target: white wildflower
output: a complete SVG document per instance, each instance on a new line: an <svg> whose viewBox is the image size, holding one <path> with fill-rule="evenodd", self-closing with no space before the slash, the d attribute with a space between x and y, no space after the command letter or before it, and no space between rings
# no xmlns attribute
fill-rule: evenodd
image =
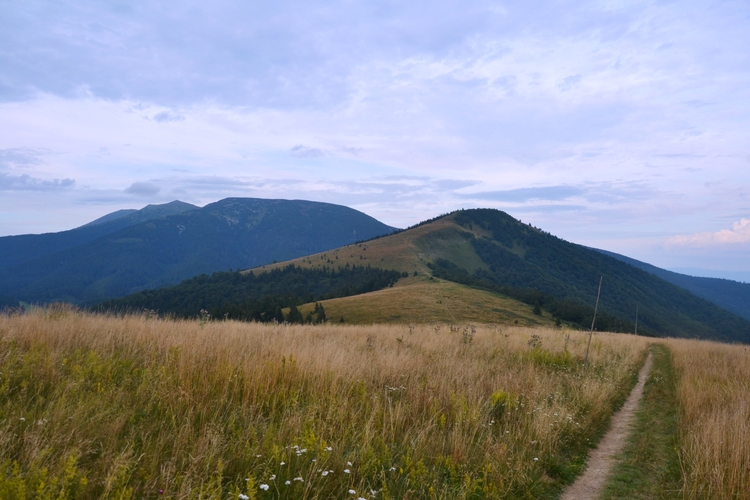
<svg viewBox="0 0 750 500"><path fill-rule="evenodd" d="M350 474L350 470L348 469L344 469L344 473L349 474Z"/></svg>
<svg viewBox="0 0 750 500"><path fill-rule="evenodd" d="M260 489L266 491L269 489L269 485L264 483L263 483L259 485L259 487Z"/></svg>

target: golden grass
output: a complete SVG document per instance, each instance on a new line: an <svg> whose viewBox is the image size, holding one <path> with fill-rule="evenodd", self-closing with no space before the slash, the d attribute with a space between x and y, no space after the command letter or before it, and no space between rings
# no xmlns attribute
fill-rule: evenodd
<svg viewBox="0 0 750 500"><path fill-rule="evenodd" d="M291 264L305 268L319 268L324 266L336 268L351 265L362 265L407 272L411 274L415 271L423 275L432 275L427 263L439 258L449 258L471 272L484 265L467 239L461 237L458 233L468 231L459 225L450 216L421 226L392 235L361 243L348 245L344 247L254 269L257 272L285 266ZM477 237L485 236L480 227L471 231Z"/></svg>
<svg viewBox="0 0 750 500"><path fill-rule="evenodd" d="M647 340L629 335L596 334L588 371L580 369L587 334L573 331L461 325L455 332L446 326L277 326L231 322L165 321L142 316L104 317L63 309L52 309L19 316L0 316L0 484L1 498L237 498L240 493L257 498L551 498L579 471L589 444L602 432L613 409L627 395L644 355Z"/></svg>
<svg viewBox="0 0 750 500"><path fill-rule="evenodd" d="M750 499L750 351L747 346L687 340L670 339L667 344L673 353L673 361L680 377L678 392L680 411L681 459L684 481L684 497L691 499Z"/></svg>
<svg viewBox="0 0 750 500"><path fill-rule="evenodd" d="M554 319L547 312L534 316L532 306L496 293L476 289L453 282L422 277L401 278L394 287L359 295L321 301L330 321L335 322L343 318L346 323L359 324L413 323L417 324L432 323L466 323L471 322L494 323L523 326L554 326ZM306 304L299 308L303 316L313 310L314 304Z"/></svg>

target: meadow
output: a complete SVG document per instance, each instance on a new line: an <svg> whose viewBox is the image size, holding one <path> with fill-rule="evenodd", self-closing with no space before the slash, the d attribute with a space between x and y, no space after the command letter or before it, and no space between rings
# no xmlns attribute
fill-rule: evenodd
<svg viewBox="0 0 750 500"><path fill-rule="evenodd" d="M677 391L680 448L679 453L683 479L684 498L727 500L750 498L750 353L749 346L671 339L665 343L673 353L673 361L679 380Z"/></svg>
<svg viewBox="0 0 750 500"><path fill-rule="evenodd" d="M588 334L564 329L462 324L408 325L266 325L225 321L174 321L146 315L104 316L58 307L17 315L0 315L0 498L517 498L554 498L582 469L588 449L606 429L608 418L630 392L650 340L630 335L595 334L587 370L581 366Z"/></svg>

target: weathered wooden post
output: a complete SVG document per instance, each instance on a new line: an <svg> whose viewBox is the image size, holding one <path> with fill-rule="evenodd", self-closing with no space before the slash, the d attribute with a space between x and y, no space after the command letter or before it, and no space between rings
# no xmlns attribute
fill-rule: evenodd
<svg viewBox="0 0 750 500"><path fill-rule="evenodd" d="M584 362L584 369L587 365L587 363L589 354L590 346L593 334L593 330L598 309L598 303L599 301L603 276L601 276L598 290L596 302L595 307L594 317L593 317L590 331L590 335Z"/></svg>

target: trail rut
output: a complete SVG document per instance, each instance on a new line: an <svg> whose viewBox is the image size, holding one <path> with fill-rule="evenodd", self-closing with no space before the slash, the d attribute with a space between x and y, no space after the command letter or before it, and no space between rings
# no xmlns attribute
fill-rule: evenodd
<svg viewBox="0 0 750 500"><path fill-rule="evenodd" d="M638 375L638 381L622 407L612 418L611 427L599 444L590 454L586 470L562 495L561 500L593 500L599 498L605 482L609 475L615 462L615 455L622 451L635 419L635 413L642 398L645 383L652 367L653 361L652 355L649 351L648 356Z"/></svg>

